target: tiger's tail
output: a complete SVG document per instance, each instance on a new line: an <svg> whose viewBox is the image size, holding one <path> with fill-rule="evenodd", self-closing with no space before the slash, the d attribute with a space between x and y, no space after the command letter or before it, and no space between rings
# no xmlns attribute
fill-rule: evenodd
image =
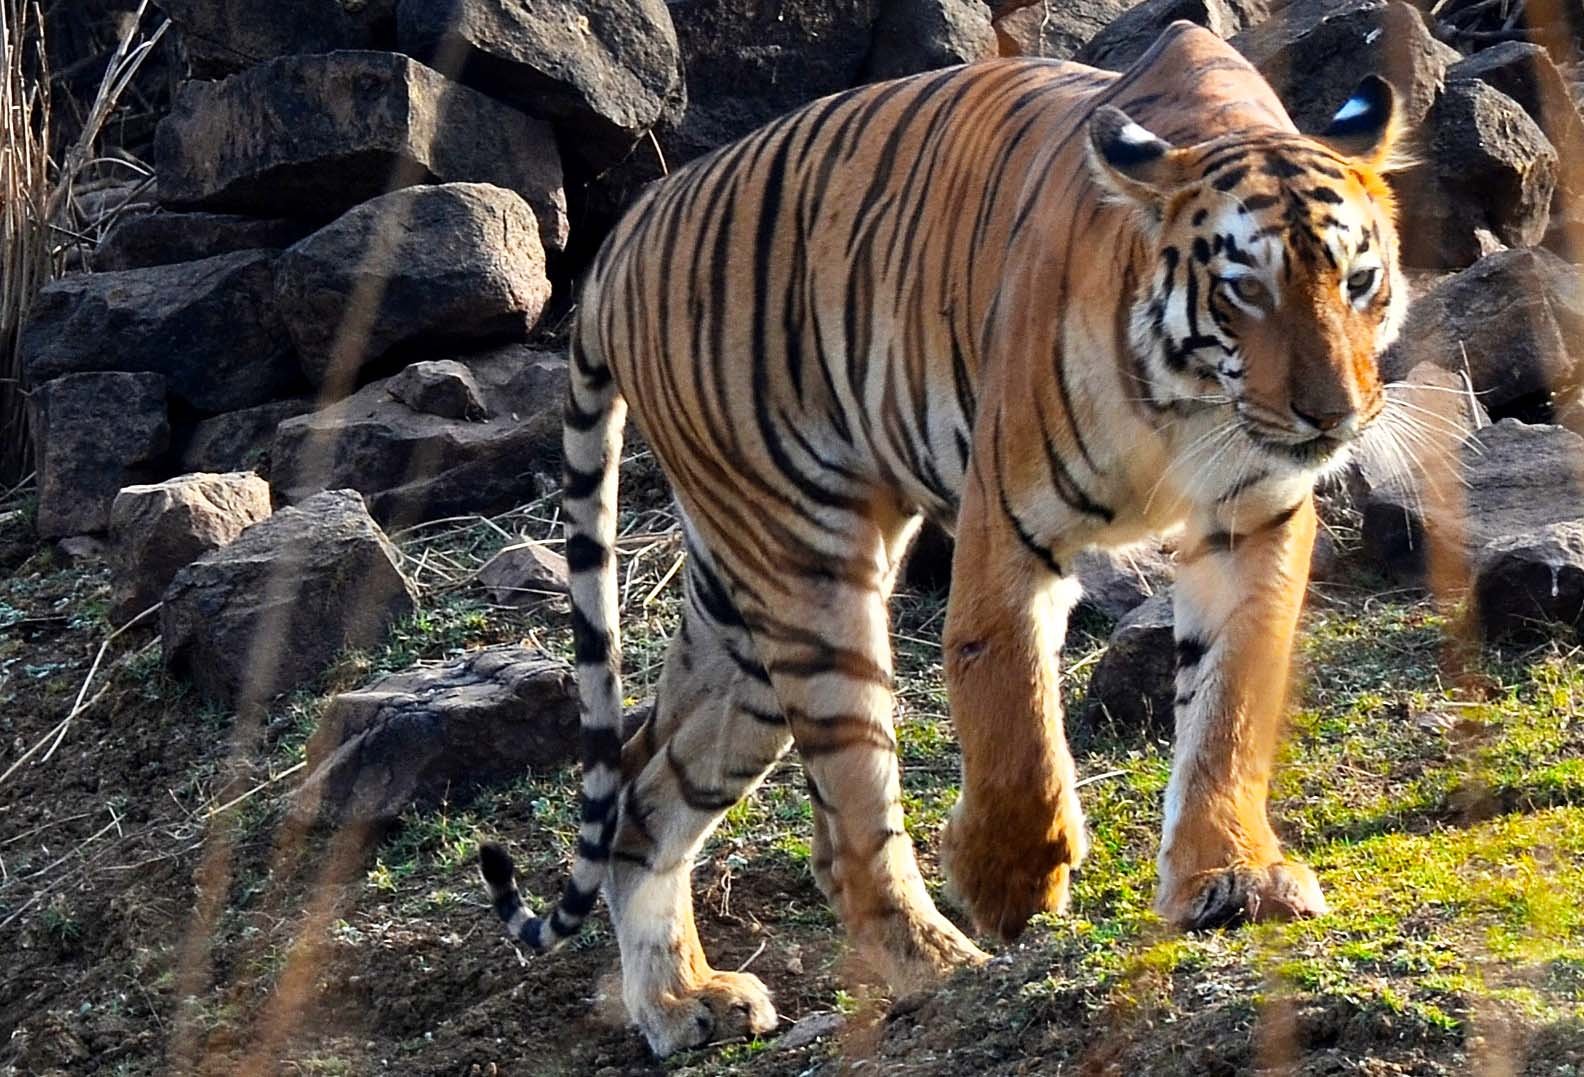
<svg viewBox="0 0 1584 1077"><path fill-rule="evenodd" d="M512 936L538 953L546 953L577 933L593 907L606 874L618 814L622 722L617 585L615 555L618 472L626 408L603 358L584 345L574 332L569 373L569 393L563 422L563 498L576 676L581 703L582 813L575 861L557 905L548 916L535 916L525 907L515 884L513 862L503 846L487 842L478 849L481 873L495 909Z"/></svg>

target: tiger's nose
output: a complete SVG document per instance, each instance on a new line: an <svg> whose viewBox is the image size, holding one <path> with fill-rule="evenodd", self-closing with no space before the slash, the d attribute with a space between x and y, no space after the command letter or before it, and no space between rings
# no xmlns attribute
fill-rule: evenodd
<svg viewBox="0 0 1584 1077"><path fill-rule="evenodd" d="M1344 434L1353 427L1357 412L1351 408L1320 411L1315 414L1308 413L1295 405L1289 405L1295 417L1322 433L1328 434L1343 428Z"/></svg>

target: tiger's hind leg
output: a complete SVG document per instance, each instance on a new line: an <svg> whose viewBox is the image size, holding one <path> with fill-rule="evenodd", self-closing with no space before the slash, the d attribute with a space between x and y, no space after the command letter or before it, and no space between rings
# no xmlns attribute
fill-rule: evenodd
<svg viewBox="0 0 1584 1077"><path fill-rule="evenodd" d="M745 631L719 595L701 592L702 559L695 554L687 576L688 608L665 662L653 717L629 742L622 765L628 776L621 795L621 812L606 889L621 951L624 1003L655 1053L661 1057L715 1040L770 1031L778 1021L766 987L752 974L717 971L708 964L694 923L690 871L699 849L727 809L752 790L789 745L791 739Z"/></svg>
<svg viewBox="0 0 1584 1077"><path fill-rule="evenodd" d="M834 906L858 950L893 987L904 990L932 980L958 966L982 962L986 956L936 909L926 890L904 822L893 719L892 667L886 599L912 520L897 519L891 528L866 519L844 529L850 548L811 564L806 551L785 553L787 586L758 597L744 615L802 759L815 807L813 866L817 881Z"/></svg>

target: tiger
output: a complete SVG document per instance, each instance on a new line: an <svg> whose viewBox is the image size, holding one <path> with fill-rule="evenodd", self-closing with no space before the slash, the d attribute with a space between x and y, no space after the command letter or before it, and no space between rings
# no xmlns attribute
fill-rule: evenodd
<svg viewBox="0 0 1584 1077"><path fill-rule="evenodd" d="M1402 119L1389 83L1368 76L1320 133L1300 133L1261 74L1210 31L1178 21L1125 73L1033 58L999 58L862 87L818 100L656 181L624 215L588 268L571 332L562 493L584 773L575 861L557 905L542 918L526 909L505 848L483 844L479 869L511 938L540 953L575 935L603 891L618 940L626 1012L657 1055L775 1028L777 1013L759 978L709 965L693 917L689 870L707 835L795 744L812 804L811 872L867 966L902 991L987 957L932 901L903 821L887 601L911 538L926 517L956 536L942 649L952 719L961 749L961 791L938 840L947 886L981 937L1015 939L1036 912L1063 912L1088 840L1059 696L1058 665L1080 552L1176 530L1174 747L1158 861L1158 914L1183 930L1320 914L1327 906L1312 869L1284 854L1266 809L1291 654L1315 532L1314 482L1344 459L1385 405L1377 358L1397 334L1406 306L1389 176ZM665 657L650 718L623 738L615 550L618 461L629 417L660 463L675 494L685 552L683 614Z"/></svg>

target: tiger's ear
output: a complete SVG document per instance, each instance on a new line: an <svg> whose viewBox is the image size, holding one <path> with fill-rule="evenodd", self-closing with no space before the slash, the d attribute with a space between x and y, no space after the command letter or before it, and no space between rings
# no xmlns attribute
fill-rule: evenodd
<svg viewBox="0 0 1584 1077"><path fill-rule="evenodd" d="M1402 169L1408 163L1398 161L1396 153L1400 131L1400 110L1397 106L1397 96L1391 84L1381 77L1372 74L1365 77L1351 95L1341 106L1318 138L1341 155L1352 158L1376 171L1382 172Z"/></svg>
<svg viewBox="0 0 1584 1077"><path fill-rule="evenodd" d="M1185 183L1184 153L1134 121L1122 110L1108 105L1097 108L1088 124L1091 167L1101 183L1129 201L1148 206L1159 206L1175 190Z"/></svg>

